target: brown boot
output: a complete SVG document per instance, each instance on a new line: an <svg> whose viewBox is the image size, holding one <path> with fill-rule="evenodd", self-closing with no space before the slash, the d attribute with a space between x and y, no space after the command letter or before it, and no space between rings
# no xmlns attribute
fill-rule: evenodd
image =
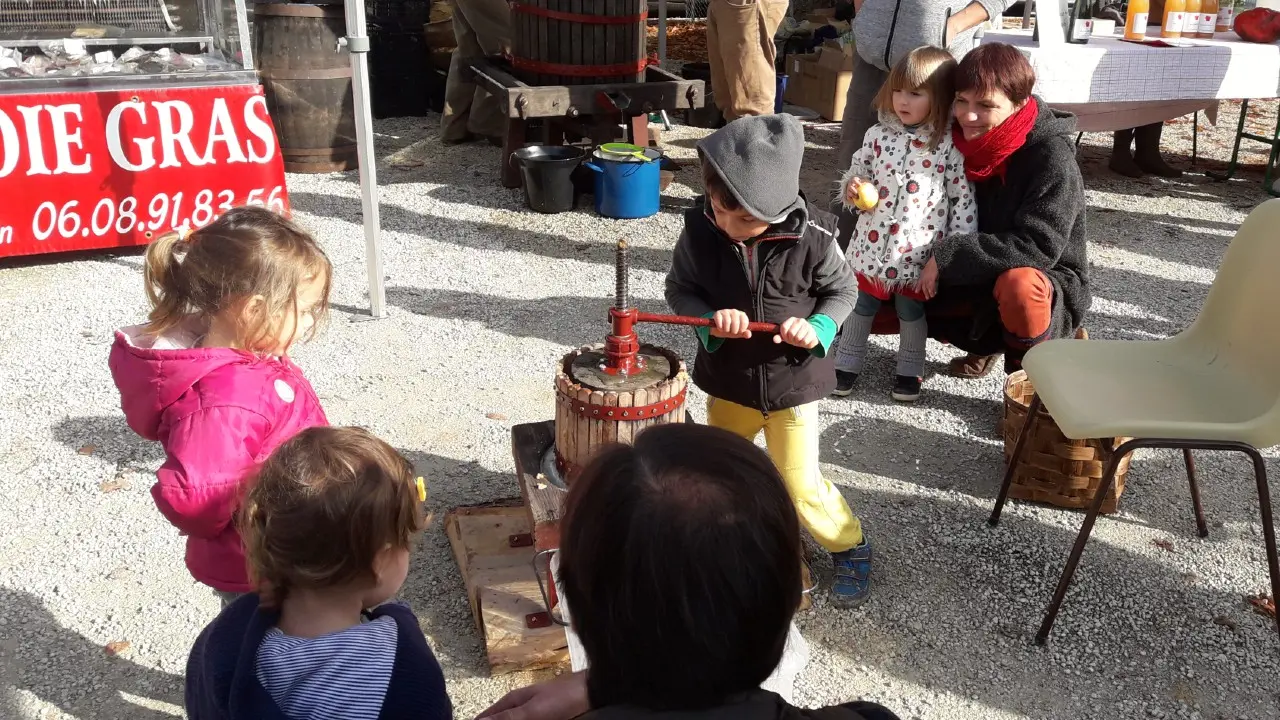
<svg viewBox="0 0 1280 720"><path fill-rule="evenodd" d="M953 359L948 365L948 374L954 377L965 379L977 379L987 376L994 368L996 363L1001 357L1000 353L986 356L971 354L965 356Z"/></svg>

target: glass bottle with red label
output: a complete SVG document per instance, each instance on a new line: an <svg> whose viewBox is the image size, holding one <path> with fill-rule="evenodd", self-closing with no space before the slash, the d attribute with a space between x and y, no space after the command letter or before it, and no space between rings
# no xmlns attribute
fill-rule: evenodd
<svg viewBox="0 0 1280 720"><path fill-rule="evenodd" d="M1160 33L1162 38L1173 39L1181 38L1183 32L1187 7L1187 0L1166 0Z"/></svg>
<svg viewBox="0 0 1280 720"><path fill-rule="evenodd" d="M1198 30L1196 34L1196 38L1206 39L1210 39L1214 37L1219 7L1219 0L1201 0L1200 14L1198 16Z"/></svg>
<svg viewBox="0 0 1280 720"><path fill-rule="evenodd" d="M1128 4L1124 34L1124 38L1128 40L1136 40L1140 41L1145 39L1149 19L1150 5L1150 0L1130 0Z"/></svg>
<svg viewBox="0 0 1280 720"><path fill-rule="evenodd" d="M1215 32L1222 33L1230 31L1233 25L1235 9L1234 6L1235 0L1220 0L1215 27Z"/></svg>

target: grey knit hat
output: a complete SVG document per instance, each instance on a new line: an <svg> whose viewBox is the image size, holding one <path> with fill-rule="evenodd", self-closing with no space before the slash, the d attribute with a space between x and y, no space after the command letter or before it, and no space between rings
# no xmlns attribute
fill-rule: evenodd
<svg viewBox="0 0 1280 720"><path fill-rule="evenodd" d="M761 220L772 223L781 221L795 208L800 197L799 174L804 152L804 135L802 126L796 118L788 114L759 116L746 116L733 121L700 141L697 147L704 161L712 167L745 210Z"/></svg>

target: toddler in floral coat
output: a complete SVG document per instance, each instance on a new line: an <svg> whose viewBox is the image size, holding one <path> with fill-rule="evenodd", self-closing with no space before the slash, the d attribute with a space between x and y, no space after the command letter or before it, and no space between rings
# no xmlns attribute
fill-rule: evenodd
<svg viewBox="0 0 1280 720"><path fill-rule="evenodd" d="M859 294L855 309L844 326L836 357L838 397L850 394L862 368L873 320L882 303L892 298L900 321L900 344L892 398L906 403L919 398L927 338L924 302L936 293L936 279L922 278L922 271L929 258L931 245L952 235L973 232L978 227L972 187L964 174L964 159L953 144L949 130L956 62L947 51L932 46L913 50L895 66L874 101L881 121L869 130L842 181L844 205L861 211L847 251L848 262L857 275Z"/></svg>

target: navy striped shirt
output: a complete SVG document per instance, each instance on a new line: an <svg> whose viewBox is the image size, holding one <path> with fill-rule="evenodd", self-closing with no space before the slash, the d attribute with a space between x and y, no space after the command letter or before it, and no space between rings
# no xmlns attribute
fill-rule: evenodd
<svg viewBox="0 0 1280 720"><path fill-rule="evenodd" d="M318 638L294 638L278 631L279 612L259 607L257 595L250 593L231 604L198 636L187 662L185 705L189 720L300 720L304 718L351 718L387 720L452 720L453 714L441 670L426 641L417 619L407 605L391 602L363 614L369 622Z"/></svg>
<svg viewBox="0 0 1280 720"><path fill-rule="evenodd" d="M384 616L341 631L314 638L288 636L276 627L268 631L258 649L256 673L259 681L287 716L301 720L377 720L391 676L396 654L397 628L394 618Z"/></svg>

